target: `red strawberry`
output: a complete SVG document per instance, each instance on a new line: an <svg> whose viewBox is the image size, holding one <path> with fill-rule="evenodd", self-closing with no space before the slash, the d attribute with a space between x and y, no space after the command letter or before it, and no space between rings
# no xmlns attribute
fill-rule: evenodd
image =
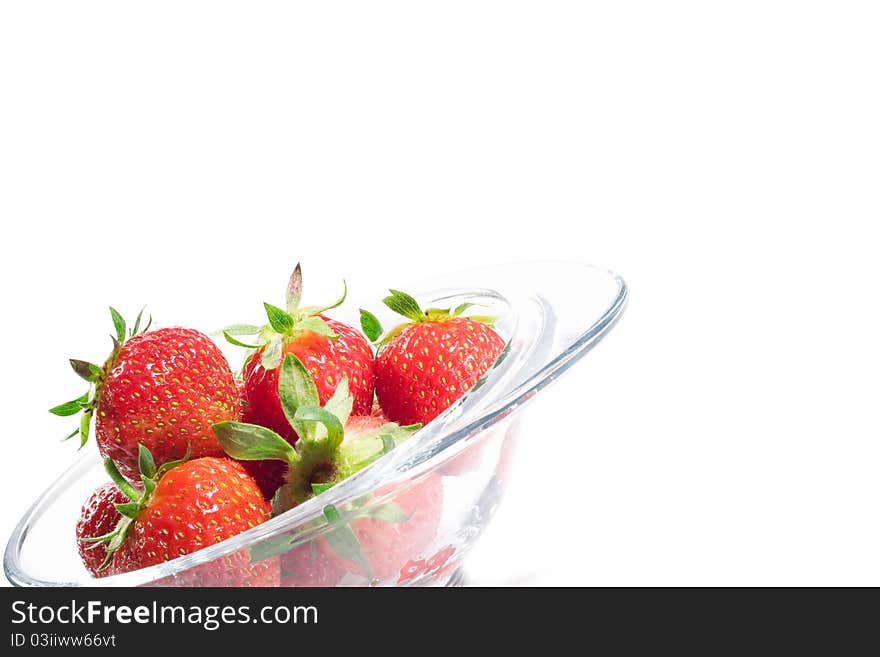
<svg viewBox="0 0 880 657"><path fill-rule="evenodd" d="M374 461L414 433L420 425L401 427L375 415L349 415L354 401L348 391L347 378L343 378L333 395L323 407L319 406L317 390L303 364L293 355L287 355L279 368L279 393L285 416L300 437L295 446L291 446L283 437L263 426L234 422L219 423L213 427L218 440L231 457L257 463L265 463L267 459L280 463L285 471L283 484L273 496L273 508L276 515L303 502L331 487ZM281 555L283 586L329 586L336 583L356 564L360 572L372 573L367 554L378 559L379 572L384 576L387 568L376 554L379 550L372 537L379 541L401 534L406 537L434 536L428 508L439 509L438 504L424 496L418 502L426 501L416 520L395 504L387 502L364 510L356 505L344 514L329 506L325 508L325 517L336 526L326 535L303 545L293 545L294 538L281 540L272 553ZM396 559L402 548L422 549L421 540L408 548L399 536L391 558ZM361 552L354 531L363 530L369 552ZM381 534L380 527L385 524L397 526ZM409 499L404 496L401 501L410 508Z"/></svg>
<svg viewBox="0 0 880 657"><path fill-rule="evenodd" d="M370 345L360 332L341 322L316 314L313 319L321 320L338 338L332 339L308 329L293 333L284 343L281 352L281 358L288 354L294 355L305 365L317 388L320 402L325 403L333 394L343 377L348 377L350 391L354 399L353 412L362 415L369 414L373 403L374 371L374 359ZM249 415L254 422L272 429L293 443L297 439L282 411L278 394L278 367L267 369L261 361L267 347L261 347L246 363L243 370L247 396L250 406Z"/></svg>
<svg viewBox="0 0 880 657"><path fill-rule="evenodd" d="M103 457L112 459L122 474L132 481L138 477L138 445L144 444L160 464L180 458L190 449L194 457L224 455L210 429L213 423L238 419L240 415L240 397L231 371L221 351L206 335L189 328L168 328L139 333L140 315L132 331L127 334L124 321L116 311L111 309L116 329L113 352L103 367L82 361L71 360L75 371L93 385L94 392L50 410L57 415L71 415L84 410L79 433L83 444L87 438L90 420L94 414L96 441Z"/></svg>
<svg viewBox="0 0 880 657"><path fill-rule="evenodd" d="M495 318L459 316L470 304L462 304L454 310L432 309L423 312L414 298L400 291L391 290L392 295L383 300L388 307L413 321L393 329L383 341L376 363L376 393L380 406L388 418L399 423L428 423L458 399L478 381L494 363L504 348L504 341L489 325ZM377 322L368 333L376 333Z"/></svg>
<svg viewBox="0 0 880 657"><path fill-rule="evenodd" d="M337 585L350 569L334 550L324 537L319 537L305 544L295 547L281 555L282 587L331 587ZM372 433L388 424L387 420L379 413L371 416L350 416L345 423L343 445L355 443L360 438ZM282 484L288 465L280 461L259 461L246 463L246 465L276 464L280 466L282 471L281 478Z"/></svg>
<svg viewBox="0 0 880 657"><path fill-rule="evenodd" d="M240 460L263 464L268 460L281 463L283 483L273 495L273 508L276 514L287 510L353 474L374 461L415 432L420 425L401 427L380 417L351 415L354 403L345 375L323 407L319 404L319 392L305 366L296 356L287 354L279 369L278 395L286 421L299 438L294 447L281 435L261 425L237 422L220 422L212 427L220 444L228 455Z"/></svg>
<svg viewBox="0 0 880 657"><path fill-rule="evenodd" d="M374 358L370 345L358 331L343 323L326 317L323 313L342 304L346 295L328 307L300 307L302 284L301 268L297 265L288 283L285 310L264 303L269 322L266 326L235 325L228 328L225 333L227 339L233 344L255 349L243 368L244 385L249 407L248 415L249 421L271 429L292 443L298 438L283 414L278 393L278 366L287 354L295 355L305 366L316 386L320 403L326 403L333 394L343 377L347 378L350 391L354 399L354 413L368 415L373 402L374 380ZM256 335L255 344L245 344L232 336Z"/></svg>
<svg viewBox="0 0 880 657"><path fill-rule="evenodd" d="M105 461L109 474L132 501L116 506L124 516L108 543L107 550L110 555L109 569L114 575L161 563L215 544L248 530L269 519L270 510L255 483L239 463L226 458L204 457L184 462L170 462L157 471L148 450L142 446L140 453L140 462L143 472L144 492L136 490L122 478L109 459ZM245 550L198 567L197 574L187 573L176 584L247 586L277 585L279 574L277 559L251 564Z"/></svg>
<svg viewBox="0 0 880 657"><path fill-rule="evenodd" d="M442 510L443 491L441 477L429 474L395 493L388 489L380 489L374 496L383 500L380 504L359 500L341 513L334 507L324 507L325 518L335 527L326 534L281 556L284 571L283 586L336 586L347 573L366 578L371 584L394 583L403 569L418 556L434 541Z"/></svg>
<svg viewBox="0 0 880 657"><path fill-rule="evenodd" d="M353 559L337 551L336 555L343 567L353 573L366 576L374 581L395 581L408 562L419 556L434 541L442 512L443 489L441 476L430 474L410 483L385 501L377 514L366 513L350 521L349 525L359 544L362 557ZM381 489L374 494L380 498L389 493ZM393 508L393 516L388 510ZM363 561L369 566L366 570Z"/></svg>
<svg viewBox="0 0 880 657"><path fill-rule="evenodd" d="M285 461L264 459L253 461L243 461L244 467L257 483L266 498L271 500L277 490L284 483L288 465ZM379 412L378 414L366 416L353 415L346 421L343 444L353 442L358 436L377 430L390 422ZM246 409L241 422L256 424Z"/></svg>
<svg viewBox="0 0 880 657"><path fill-rule="evenodd" d="M326 538L320 537L282 554L280 558L283 587L334 587L349 572L365 563L366 555L346 552L344 546L339 550L355 560L350 562L338 554ZM359 450L358 441L369 442L386 427L389 432L400 433L396 425L390 424L383 417L351 415L344 425L344 437L338 453L322 463L317 463L312 466L316 474L314 483L318 484L317 489L313 488L303 495L302 499L312 495L335 478L328 473L335 473L336 480L340 480L349 474L340 472L339 462L344 460L349 449ZM383 519L370 521L374 523L364 527L364 518L354 520L350 525L351 529L361 528L368 534L373 535L377 533L376 527L402 520L404 513L384 503L381 508L385 514L392 513L392 519L379 513ZM280 461L259 461L245 464L278 464L286 471L289 466ZM296 499L279 497L282 510L284 504L294 504ZM371 452L377 456L383 453L383 449L376 449ZM361 575L362 570L353 570ZM281 477L283 482L285 473L283 471ZM381 572L386 572L383 566Z"/></svg>
<svg viewBox="0 0 880 657"><path fill-rule="evenodd" d="M95 490L86 501L82 508L80 517L76 525L76 537L80 556L86 568L92 576L99 577L108 574L105 570L100 570L106 558L106 543L94 542L89 540L112 533L122 516L114 505L118 503L126 503L128 499L112 482L108 482Z"/></svg>
<svg viewBox="0 0 880 657"><path fill-rule="evenodd" d="M392 583L434 541L442 512L443 491L441 477L430 474L395 493L388 489L377 491L376 497L385 498L378 505L362 498L341 512L332 506L325 506L324 515L333 528L325 534L305 544L288 549L290 544L282 542L277 549L281 556L283 586L297 587L336 586L347 574L367 579L371 584ZM427 570L434 571L442 565L435 554L428 562ZM439 556L449 558L447 550Z"/></svg>

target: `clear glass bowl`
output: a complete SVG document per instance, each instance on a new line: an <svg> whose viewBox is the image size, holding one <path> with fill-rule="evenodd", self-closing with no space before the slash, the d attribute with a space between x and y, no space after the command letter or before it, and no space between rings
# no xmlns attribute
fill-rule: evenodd
<svg viewBox="0 0 880 657"><path fill-rule="evenodd" d="M249 531L189 555L134 572L98 579L91 578L79 560L73 530L82 504L94 488L108 480L95 449L89 449L34 503L15 528L6 548L3 567L12 584L27 586L241 586L275 584L282 586L441 585L454 584L463 559L490 520L502 495L521 411L525 404L595 346L614 325L626 306L627 288L622 278L608 271L582 264L539 262L475 269L404 289L414 292L423 306L453 306L466 301L483 305L478 314L499 315L497 329L507 341L507 348L488 374L458 402L406 442L359 473L317 497ZM369 305L349 301L349 322L359 306L375 309L384 289L362 297ZM391 315L379 316L385 326L394 325Z"/></svg>

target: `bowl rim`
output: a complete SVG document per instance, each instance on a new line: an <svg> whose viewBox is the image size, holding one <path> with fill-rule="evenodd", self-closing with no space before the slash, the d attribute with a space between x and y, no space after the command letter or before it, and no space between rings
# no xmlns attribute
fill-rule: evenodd
<svg viewBox="0 0 880 657"><path fill-rule="evenodd" d="M29 574L21 565L20 554L30 526L51 504L56 493L63 491L66 485L100 463L99 455L93 450L83 454L45 489L18 521L7 543L4 555L4 570L9 581L15 586L137 586L157 581L246 548L273 535L320 517L327 506L342 504L376 488L375 484L388 485L398 480L401 475L413 478L432 468L442 454L445 461L449 450L460 448L467 438L492 426L532 399L536 393L549 385L600 342L620 319L627 305L629 296L628 286L621 276L608 269L583 263L567 261L528 261L455 272L444 277L478 276L483 272L522 267L558 267L575 268L605 277L618 287L606 308L588 327L526 379L500 396L499 400L482 409L472 420L466 416L491 388L495 368L503 361L519 327L514 329L498 362L473 388L412 438L381 459L320 495L247 531L192 553L135 571L98 579L94 578L66 582L42 580ZM511 294L503 295L490 288L457 287L459 295L495 295L505 303L510 303ZM414 295L418 298L443 299L435 284L434 289ZM307 533L307 541L331 528L326 526ZM426 455L426 448L439 445L442 449Z"/></svg>

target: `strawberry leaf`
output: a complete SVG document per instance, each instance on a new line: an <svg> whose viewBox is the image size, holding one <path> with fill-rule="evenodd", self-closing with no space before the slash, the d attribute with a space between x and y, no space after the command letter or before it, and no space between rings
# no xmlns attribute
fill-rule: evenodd
<svg viewBox="0 0 880 657"><path fill-rule="evenodd" d="M334 340L340 338L329 326L324 320L317 316L313 316L302 320L296 324L297 329L304 330L309 330L323 336Z"/></svg>
<svg viewBox="0 0 880 657"><path fill-rule="evenodd" d="M383 303L393 311L416 322L425 320L425 316L418 303L412 296L398 290L390 289L391 295L383 299Z"/></svg>
<svg viewBox="0 0 880 657"><path fill-rule="evenodd" d="M323 510L324 516L334 528L326 536L327 544L341 557L358 564L369 580L373 580L373 575L356 536L348 524L341 521L341 517L337 509L332 505L326 505Z"/></svg>
<svg viewBox="0 0 880 657"><path fill-rule="evenodd" d="M299 309L298 317L308 317L318 315L327 311L338 307L342 305L347 297L347 283L343 278L343 292L341 297L331 304L324 306L310 306Z"/></svg>
<svg viewBox="0 0 880 657"><path fill-rule="evenodd" d="M319 406L319 399L317 389L311 377L302 362L293 354L287 354L282 362L279 377L278 388L282 409L287 420L300 438L306 438L304 425L296 419L297 409L301 406Z"/></svg>
<svg viewBox="0 0 880 657"><path fill-rule="evenodd" d="M228 342L233 345L250 349L258 349L263 345L253 345L244 343L232 337L232 335L226 331L224 331L223 336L226 340Z"/></svg>
<svg viewBox="0 0 880 657"><path fill-rule="evenodd" d="M267 539L253 546L250 550L250 562L253 563L261 561L271 557L283 554L289 552L292 548L305 543L304 535L308 534L308 529L298 531L288 534Z"/></svg>
<svg viewBox="0 0 880 657"><path fill-rule="evenodd" d="M144 488L144 495L151 495L155 489L156 483L155 479L150 478L142 474L141 478L142 484Z"/></svg>
<svg viewBox="0 0 880 657"><path fill-rule="evenodd" d="M289 279L285 296L287 312L293 314L299 307L302 294L302 276L301 267L298 262Z"/></svg>
<svg viewBox="0 0 880 657"><path fill-rule="evenodd" d="M381 339L378 343L376 347L380 348L391 342L398 335L407 328L413 325L410 323L402 323L389 330Z"/></svg>
<svg viewBox="0 0 880 657"><path fill-rule="evenodd" d="M75 359L70 359L69 361L71 366L76 374L88 382L93 383L97 382L101 377L103 373L100 367L92 363L86 361Z"/></svg>
<svg viewBox="0 0 880 657"><path fill-rule="evenodd" d="M119 343L122 343L126 337L126 324L124 319L118 311L111 306L109 309L116 333L116 338Z"/></svg>
<svg viewBox="0 0 880 657"><path fill-rule="evenodd" d="M499 318L498 316L480 315L474 315L466 318L468 319L486 324L491 328L494 328L494 324Z"/></svg>
<svg viewBox="0 0 880 657"><path fill-rule="evenodd" d="M232 336L247 335L254 335L258 334L262 331L262 327L248 324L233 324L222 329L217 333L227 333Z"/></svg>
<svg viewBox="0 0 880 657"><path fill-rule="evenodd" d="M327 410L316 405L305 405L297 407L294 419L300 423L309 422L315 422L319 423L325 427L327 435L326 442L326 449L331 453L335 451L343 440L344 432L343 426L338 417L334 415Z"/></svg>
<svg viewBox="0 0 880 657"><path fill-rule="evenodd" d="M402 523L408 521L412 516L415 510L410 514L405 514L399 506L391 502L380 505L376 508L369 511L368 515L373 518L390 523Z"/></svg>
<svg viewBox="0 0 880 657"><path fill-rule="evenodd" d="M88 440L91 421L91 411L86 410L82 415L80 421L79 433L80 435L80 449L84 446Z"/></svg>
<svg viewBox="0 0 880 657"><path fill-rule="evenodd" d="M131 501L133 502L119 503L114 504L114 507L123 515L132 519L136 519L140 513L141 507L139 502Z"/></svg>
<svg viewBox="0 0 880 657"><path fill-rule="evenodd" d="M341 515L338 510L334 505L326 505L322 510L323 514L328 522L332 524L339 522L341 518Z"/></svg>
<svg viewBox="0 0 880 657"><path fill-rule="evenodd" d="M325 404L324 408L338 418L343 425L347 422L352 412L353 406L353 398L350 392L349 384L347 375L344 374L332 396Z"/></svg>
<svg viewBox="0 0 880 657"><path fill-rule="evenodd" d="M138 490L121 475L113 461L109 458L104 460L104 469L110 477L113 482L122 493L126 495L131 501L135 502L141 499L142 493Z"/></svg>
<svg viewBox="0 0 880 657"><path fill-rule="evenodd" d="M156 467L154 459L151 453L147 447L140 442L138 445L138 465L140 473L145 477L152 478L156 476Z"/></svg>
<svg viewBox="0 0 880 657"><path fill-rule="evenodd" d="M281 354L283 346L283 340L281 335L276 333L271 336L266 344L261 356L261 364L263 368L268 370L275 369L279 364L281 360Z"/></svg>
<svg viewBox="0 0 880 657"><path fill-rule="evenodd" d="M256 425L244 423L227 421L214 424L212 428L222 449L233 458L247 461L272 459L294 464L299 461L299 457L293 447L279 435L270 429Z"/></svg>
<svg viewBox="0 0 880 657"><path fill-rule="evenodd" d="M191 445L188 440L187 444L187 448L184 456L179 459L165 462L158 469L156 473L155 480L161 478L165 473L189 460L191 453Z"/></svg>
<svg viewBox="0 0 880 657"><path fill-rule="evenodd" d="M377 341L383 332L383 329L380 322L373 314L368 311L363 309L359 309L360 315L360 323L364 334L371 343Z"/></svg>
<svg viewBox="0 0 880 657"><path fill-rule="evenodd" d="M88 392L76 399L54 407L48 410L49 412L57 416L66 417L74 415L87 408L88 406L89 393Z"/></svg>
<svg viewBox="0 0 880 657"><path fill-rule="evenodd" d="M264 305L270 325L274 331L280 334L285 334L290 332L295 324L294 319L290 314L279 308L265 302Z"/></svg>
<svg viewBox="0 0 880 657"><path fill-rule="evenodd" d="M146 307L145 306L141 308L138 314L134 325L130 331L130 336L138 335L140 330L140 326L142 319L143 313ZM148 329L149 322L147 327Z"/></svg>
<svg viewBox="0 0 880 657"><path fill-rule="evenodd" d="M400 426L395 423L387 423L374 431L365 434L355 440L340 446L338 459L339 463L338 470L340 479L346 478L367 466L416 433L423 426L419 424Z"/></svg>
<svg viewBox="0 0 880 657"><path fill-rule="evenodd" d="M286 484L279 487L274 494L271 503L273 517L277 516L296 506L298 502L293 485Z"/></svg>
<svg viewBox="0 0 880 657"><path fill-rule="evenodd" d="M115 528L113 531L99 536L81 537L77 540L84 543L98 543L105 542L113 538L117 534L117 530ZM99 546L97 545L92 545L85 549L91 550Z"/></svg>

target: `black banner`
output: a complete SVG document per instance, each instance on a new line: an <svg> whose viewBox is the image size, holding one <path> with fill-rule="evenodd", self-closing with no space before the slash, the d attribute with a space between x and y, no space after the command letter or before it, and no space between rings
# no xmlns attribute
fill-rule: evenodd
<svg viewBox="0 0 880 657"><path fill-rule="evenodd" d="M148 647L151 652L169 649L176 655L182 645L233 653L238 650L273 652L281 648L291 655L304 648L363 650L395 646L418 650L434 647L464 650L476 640L497 645L527 638L537 638L546 646L589 647L595 640L621 651L646 646L763 649L786 649L799 642L844 652L848 643L857 646L874 621L873 590L741 589L414 589L88 589L2 589L3 620L2 655L14 655L38 651L108 653Z"/></svg>

